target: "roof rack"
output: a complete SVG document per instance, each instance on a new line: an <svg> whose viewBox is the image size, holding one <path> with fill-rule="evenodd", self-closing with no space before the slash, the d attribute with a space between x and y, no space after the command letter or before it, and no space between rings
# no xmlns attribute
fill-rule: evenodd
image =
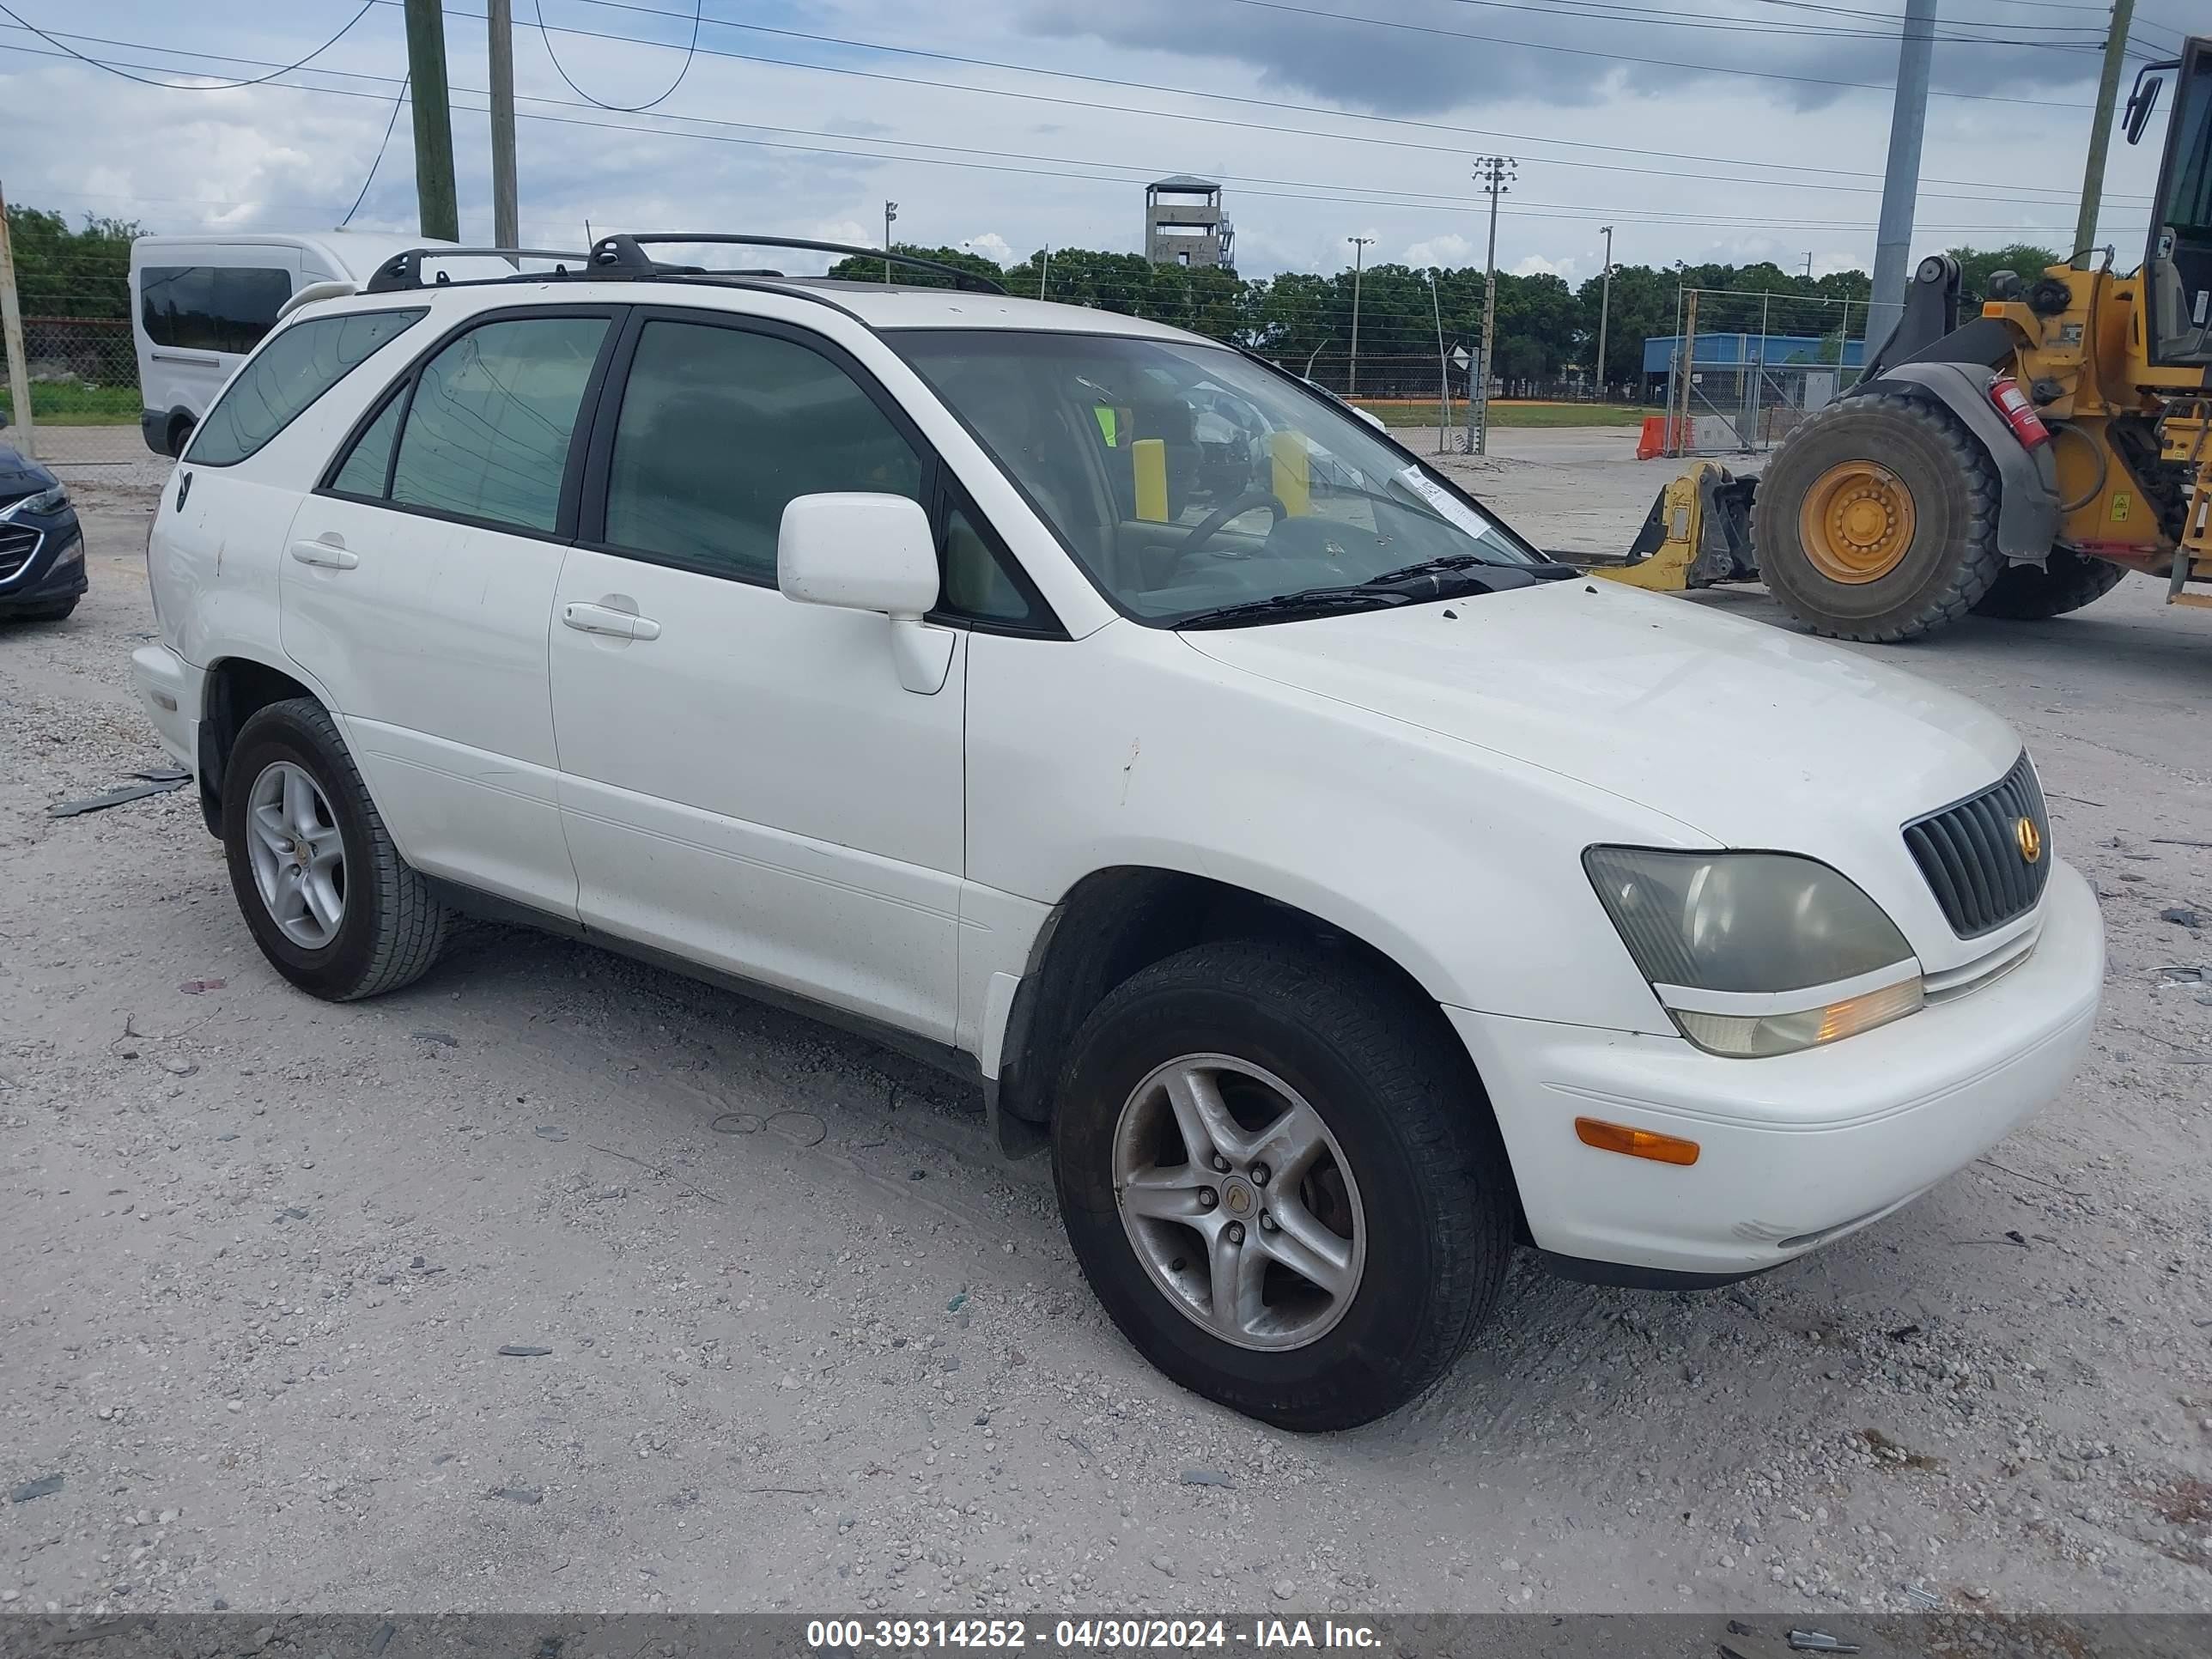
<svg viewBox="0 0 2212 1659"><path fill-rule="evenodd" d="M591 256L598 276L631 276L717 275L703 267L663 265L653 260L644 249L649 245L707 245L781 248L884 260L889 264L932 271L951 278L956 288L978 292L1003 295L1006 291L999 283L948 263L873 247L811 240L720 233L657 233L609 235L594 243ZM766 276L778 273L747 271L731 275Z"/></svg>
<svg viewBox="0 0 2212 1659"><path fill-rule="evenodd" d="M361 291L386 293L430 287L570 280L647 280L664 277L788 280L781 272L757 269L724 270L658 262L645 251L648 245L708 245L781 248L857 257L933 272L951 278L956 289L1000 295L1006 292L998 283L948 263L863 246L800 239L720 233L659 233L641 234L613 234L599 239L588 252L520 248L426 246L407 249L384 260ZM426 280L423 264L461 257L548 259L558 262L551 271L518 271L497 276L455 277L442 270Z"/></svg>
<svg viewBox="0 0 2212 1659"><path fill-rule="evenodd" d="M456 280L442 271L426 283L422 272L423 262L461 257L493 257L511 259L527 258L574 262L578 267L588 267L592 256L575 251L519 248L425 246L408 249L381 262L362 291L368 293L383 293L453 284ZM584 270L571 270L557 264L553 272L514 273L526 279L563 278L587 274ZM514 280L512 276L457 279L464 283Z"/></svg>

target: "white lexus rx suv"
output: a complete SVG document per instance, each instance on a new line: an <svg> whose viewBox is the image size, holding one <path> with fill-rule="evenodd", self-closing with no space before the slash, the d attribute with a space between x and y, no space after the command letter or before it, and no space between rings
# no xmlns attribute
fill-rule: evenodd
<svg viewBox="0 0 2212 1659"><path fill-rule="evenodd" d="M2054 851L2035 771L2014 731L1977 704L1827 644L1582 577L1549 561L1437 471L1297 379L1229 347L1123 316L1008 298L981 283L861 284L657 264L644 239L614 238L549 271L441 283L406 254L357 292L302 303L247 360L198 428L163 494L149 548L160 639L135 653L137 682L167 750L192 769L249 931L279 975L331 1000L392 992L429 970L457 912L521 918L867 1029L977 1080L1001 1146L1050 1152L1066 1231L1097 1293L1134 1346L1187 1387L1281 1425L1322 1430L1371 1419L1432 1384L1478 1331L1518 1243L1560 1273L1607 1283L1698 1288L1758 1273L1884 1217L1975 1157L2063 1088L2098 1011L2104 945L2093 892Z"/></svg>

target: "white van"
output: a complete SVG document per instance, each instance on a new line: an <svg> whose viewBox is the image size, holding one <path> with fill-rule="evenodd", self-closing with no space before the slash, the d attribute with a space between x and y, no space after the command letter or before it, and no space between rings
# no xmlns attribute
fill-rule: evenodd
<svg viewBox="0 0 2212 1659"><path fill-rule="evenodd" d="M133 242L130 274L133 331L142 391L142 431L149 448L161 456L175 456L232 373L271 327L286 300L308 284L333 280L363 285L381 261L406 249L441 244L380 232L335 230L312 233L140 237Z"/></svg>

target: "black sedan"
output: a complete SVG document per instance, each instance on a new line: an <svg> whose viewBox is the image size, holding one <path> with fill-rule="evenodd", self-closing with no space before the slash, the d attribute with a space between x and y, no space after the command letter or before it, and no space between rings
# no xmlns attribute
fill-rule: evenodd
<svg viewBox="0 0 2212 1659"><path fill-rule="evenodd" d="M88 587L80 521L63 485L47 469L0 442L0 620L58 620L70 615Z"/></svg>

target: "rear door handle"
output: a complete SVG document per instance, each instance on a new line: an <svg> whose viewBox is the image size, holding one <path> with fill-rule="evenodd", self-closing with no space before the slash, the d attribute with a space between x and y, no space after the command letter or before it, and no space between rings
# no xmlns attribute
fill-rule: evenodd
<svg viewBox="0 0 2212 1659"><path fill-rule="evenodd" d="M338 570L356 569L359 563L358 556L337 544L319 540L293 541L289 548L290 556L297 562L312 566Z"/></svg>
<svg viewBox="0 0 2212 1659"><path fill-rule="evenodd" d="M650 641L659 638L661 628L656 621L605 606L586 603L568 603L563 607L562 620L565 625L579 631L627 640Z"/></svg>

